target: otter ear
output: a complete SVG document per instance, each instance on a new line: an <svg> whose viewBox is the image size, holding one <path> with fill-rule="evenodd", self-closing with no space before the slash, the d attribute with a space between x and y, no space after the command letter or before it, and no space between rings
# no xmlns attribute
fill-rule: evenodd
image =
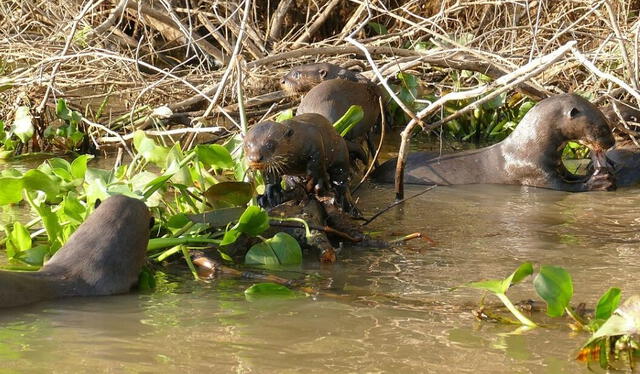
<svg viewBox="0 0 640 374"><path fill-rule="evenodd" d="M569 114L569 118L573 119L574 118L581 112L576 108L574 107L570 110Z"/></svg>
<svg viewBox="0 0 640 374"><path fill-rule="evenodd" d="M154 226L155 222L155 218L152 216L151 216L149 224L149 227L150 229Z"/></svg>
<svg viewBox="0 0 640 374"><path fill-rule="evenodd" d="M288 128L285 133L285 137L291 137L294 133L294 129L292 128Z"/></svg>
<svg viewBox="0 0 640 374"><path fill-rule="evenodd" d="M327 70L325 69L320 69L319 72L320 77L324 79L327 73Z"/></svg>
<svg viewBox="0 0 640 374"><path fill-rule="evenodd" d="M96 209L100 206L101 202L101 200L100 199L96 199L94 203L94 209Z"/></svg>

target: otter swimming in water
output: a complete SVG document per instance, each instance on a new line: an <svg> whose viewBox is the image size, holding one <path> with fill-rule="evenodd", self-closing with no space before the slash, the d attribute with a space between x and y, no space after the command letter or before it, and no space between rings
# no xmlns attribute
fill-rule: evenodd
<svg viewBox="0 0 640 374"><path fill-rule="evenodd" d="M38 272L25 272L0 271L0 307L11 307L29 304L39 301L72 296L90 296L109 295L128 292L136 282L145 260L149 236L151 215L143 201L117 194L105 200L70 237L67 243L52 256Z"/></svg>
<svg viewBox="0 0 640 374"><path fill-rule="evenodd" d="M527 113L513 132L505 140L490 147L439 156L437 153L417 152L408 155L405 170L405 182L416 184L433 184L444 185L485 183L502 184L517 184L569 191L609 190L615 187L610 174L597 172L588 177L571 176L564 166L561 158L564 147L569 140L577 141L589 147L596 158L604 165L604 151L614 145L614 140L605 117L600 110L584 98L573 94L565 94L547 98L539 103ZM396 159L386 162L378 168L372 177L374 181L389 183L393 182L395 177Z"/></svg>

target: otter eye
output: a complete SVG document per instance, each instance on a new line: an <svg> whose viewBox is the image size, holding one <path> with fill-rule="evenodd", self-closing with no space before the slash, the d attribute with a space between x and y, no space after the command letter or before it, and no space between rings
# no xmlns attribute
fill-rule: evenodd
<svg viewBox="0 0 640 374"><path fill-rule="evenodd" d="M270 142L267 142L265 146L266 150L272 152L275 148L275 146L273 142L269 141Z"/></svg>
<svg viewBox="0 0 640 374"><path fill-rule="evenodd" d="M292 128L289 128L285 133L285 137L291 137L293 135L294 131Z"/></svg>
<svg viewBox="0 0 640 374"><path fill-rule="evenodd" d="M293 74L294 79L299 79L301 77L301 73L298 71L294 71Z"/></svg>
<svg viewBox="0 0 640 374"><path fill-rule="evenodd" d="M325 69L320 69L319 72L320 77L323 78L326 76L327 72L327 70Z"/></svg>
<svg viewBox="0 0 640 374"><path fill-rule="evenodd" d="M575 107L571 109L569 113L569 117L572 118L574 118L581 112L576 108Z"/></svg>

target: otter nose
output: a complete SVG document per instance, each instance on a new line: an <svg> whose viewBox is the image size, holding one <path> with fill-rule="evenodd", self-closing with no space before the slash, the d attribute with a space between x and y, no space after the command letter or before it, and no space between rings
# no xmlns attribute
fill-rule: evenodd
<svg viewBox="0 0 640 374"><path fill-rule="evenodd" d="M264 160L264 156L260 154L256 155L257 154L250 154L252 155L248 155L248 160L253 163L261 162Z"/></svg>

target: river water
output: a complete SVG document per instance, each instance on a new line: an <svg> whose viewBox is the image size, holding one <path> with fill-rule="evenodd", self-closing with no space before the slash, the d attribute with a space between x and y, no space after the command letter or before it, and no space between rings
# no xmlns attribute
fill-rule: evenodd
<svg viewBox="0 0 640 374"><path fill-rule="evenodd" d="M552 323L550 327L521 332L514 327L476 321L471 313L484 294L473 289L450 289L468 281L505 277L524 261L565 267L573 276L576 302L585 302L591 307L610 286L621 287L624 298L640 292L638 250L640 239L640 190L631 188L614 192L570 193L515 186L474 185L437 188L387 212L370 225L385 238L420 231L436 241L415 240L393 249L344 248L338 264L323 267L311 260L300 272L320 275L330 294L293 300L247 302L242 294L252 281L223 278L209 282L195 281L185 271L173 269L170 274L159 274L159 288L154 292L109 297L69 299L0 311L0 372L164 372L168 373L203 372L274 373L344 372L569 373L587 373L586 365L573 360L577 349L589 336L571 332L562 321L550 321L541 313L533 315L534 320ZM393 193L391 186L369 185L360 190L360 206L367 216L392 203ZM513 301L535 297L530 280L508 292ZM409 186L407 197L424 188ZM498 301L489 295L485 302L492 304Z"/></svg>

